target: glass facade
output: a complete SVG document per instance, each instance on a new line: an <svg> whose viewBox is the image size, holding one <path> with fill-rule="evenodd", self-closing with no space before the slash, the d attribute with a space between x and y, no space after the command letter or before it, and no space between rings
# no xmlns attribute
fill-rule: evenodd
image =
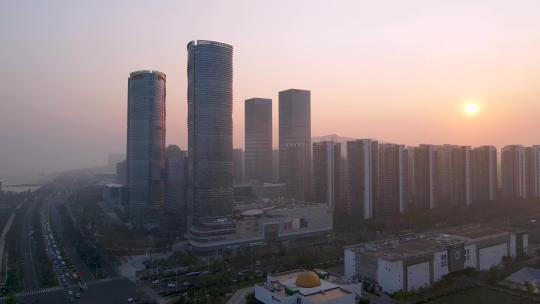
<svg viewBox="0 0 540 304"><path fill-rule="evenodd" d="M233 50L232 46L223 43L203 40L191 41L187 46L188 52L188 97L188 153L189 163L188 172L189 186L188 199L191 205L194 222L208 218L232 215L233 187L232 144L232 118Z"/></svg>
<svg viewBox="0 0 540 304"><path fill-rule="evenodd" d="M130 74L128 81L128 115L127 138L127 182L129 189L130 222L135 226L144 226L149 228L158 224L160 212L164 202L165 188L164 176L165 170L165 111L166 89L166 75L156 71L138 71Z"/></svg>

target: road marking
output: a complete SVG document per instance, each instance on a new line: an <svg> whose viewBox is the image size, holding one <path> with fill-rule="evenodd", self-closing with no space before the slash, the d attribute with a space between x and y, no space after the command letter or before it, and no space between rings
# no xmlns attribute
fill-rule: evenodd
<svg viewBox="0 0 540 304"><path fill-rule="evenodd" d="M48 293L64 289L63 287L48 287L50 288L45 288L36 290L21 292L14 295L17 297L23 297L38 294Z"/></svg>

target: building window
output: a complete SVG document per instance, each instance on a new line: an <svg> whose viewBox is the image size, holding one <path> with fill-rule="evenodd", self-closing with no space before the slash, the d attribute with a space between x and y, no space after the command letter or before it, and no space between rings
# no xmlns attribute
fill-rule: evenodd
<svg viewBox="0 0 540 304"><path fill-rule="evenodd" d="M447 256L446 254L442 254L441 257L441 264L440 262L441 267L446 267L447 265Z"/></svg>

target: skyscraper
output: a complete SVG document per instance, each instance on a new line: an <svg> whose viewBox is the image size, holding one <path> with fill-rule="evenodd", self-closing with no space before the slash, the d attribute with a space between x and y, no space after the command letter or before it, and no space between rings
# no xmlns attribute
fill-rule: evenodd
<svg viewBox="0 0 540 304"><path fill-rule="evenodd" d="M272 182L279 181L280 177L279 170L280 157L280 153L279 149L273 149L272 152Z"/></svg>
<svg viewBox="0 0 540 304"><path fill-rule="evenodd" d="M166 166L167 170L166 191L165 209L167 221L167 230L176 232L179 234L185 233L187 228L187 216L188 212L187 203L187 152L181 150L177 145L169 145L166 149Z"/></svg>
<svg viewBox="0 0 540 304"><path fill-rule="evenodd" d="M329 210L335 210L336 206L340 205L343 191L341 177L341 144L331 141L324 141L313 144L313 172L314 194L314 201L321 203L327 203Z"/></svg>
<svg viewBox="0 0 540 304"><path fill-rule="evenodd" d="M472 148L468 146L462 146L458 147L452 147L451 152L450 160L451 165L450 186L450 200L451 204L461 206L468 206L472 204L472 161Z"/></svg>
<svg viewBox="0 0 540 304"><path fill-rule="evenodd" d="M421 210L432 209L438 206L437 203L437 170L436 151L436 147L432 145L420 144L415 150L415 158L414 162L415 168L415 198L414 207Z"/></svg>
<svg viewBox="0 0 540 304"><path fill-rule="evenodd" d="M501 165L502 193L504 199L521 199L526 197L527 188L526 190L527 182L526 184L525 150L522 145L509 145L502 148L501 153Z"/></svg>
<svg viewBox="0 0 540 304"><path fill-rule="evenodd" d="M526 158L526 168L527 174L526 178L527 182L527 198L532 199L540 199L540 146L536 145L534 146L525 148Z"/></svg>
<svg viewBox="0 0 540 304"><path fill-rule="evenodd" d="M301 188L291 191L297 194L302 193L301 197L305 200L309 200L311 196L311 118L311 108L310 91L295 89L291 89L279 92L279 138L280 160L280 180L285 182L299 179L293 175L302 174L302 184L294 185ZM303 166L302 172L294 172L290 170L291 164L287 163L287 159L293 160L297 158L287 158L285 153L286 149L289 145L296 145L297 148L302 147L304 153L302 162Z"/></svg>
<svg viewBox="0 0 540 304"><path fill-rule="evenodd" d="M227 216L232 214L233 189L232 142L233 62L233 47L224 43L202 40L191 41L187 46L188 54L188 90L187 94L188 106L188 156L189 160L188 171L188 199L193 209L194 221L212 217Z"/></svg>
<svg viewBox="0 0 540 304"><path fill-rule="evenodd" d="M493 146L482 146L473 148L473 164L472 168L473 172L472 176L473 178L473 203L494 201L496 199L497 189L497 149Z"/></svg>
<svg viewBox="0 0 540 304"><path fill-rule="evenodd" d="M374 140L366 139L347 141L347 167L346 171L347 177L346 191L347 207L350 211L353 218L370 219L375 216L375 209L377 204L378 182L378 142Z"/></svg>
<svg viewBox="0 0 540 304"><path fill-rule="evenodd" d="M307 176L306 175L306 167L309 166L308 160L306 156L306 151L307 147L302 143L291 143L285 145L280 153L281 153L283 162L288 165L280 168L280 173L282 173L283 180L286 184L286 193L289 198L293 198L300 201L305 201L308 199L306 189L305 190Z"/></svg>
<svg viewBox="0 0 540 304"><path fill-rule="evenodd" d="M260 183L268 182L272 182L272 99L253 98L245 101L245 176L248 181L256 181Z"/></svg>
<svg viewBox="0 0 540 304"><path fill-rule="evenodd" d="M135 226L142 226L146 228L151 228L159 225L159 219L165 196L165 125L166 75L157 71L137 71L130 74L128 81L128 113L127 136L127 185L129 189L129 204L130 222Z"/></svg>
<svg viewBox="0 0 540 304"><path fill-rule="evenodd" d="M232 158L233 166L233 180L234 184L239 184L243 183L244 179L244 152L242 149L238 148L237 149L233 149L233 154Z"/></svg>
<svg viewBox="0 0 540 304"><path fill-rule="evenodd" d="M437 206L449 206L452 202L452 194L451 192L453 171L452 160L452 150L459 146L448 144L438 145L434 146L436 158L436 168L437 166L436 177L437 191L436 195L437 199Z"/></svg>
<svg viewBox="0 0 540 304"><path fill-rule="evenodd" d="M380 192L378 212L382 215L401 213L406 212L408 205L408 152L404 145L390 144L381 144L379 146L380 188Z"/></svg>

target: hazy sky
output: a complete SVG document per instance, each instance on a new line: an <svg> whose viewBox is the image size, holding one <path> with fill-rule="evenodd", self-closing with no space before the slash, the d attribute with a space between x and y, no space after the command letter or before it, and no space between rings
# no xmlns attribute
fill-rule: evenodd
<svg viewBox="0 0 540 304"><path fill-rule="evenodd" d="M106 162L107 153L125 151L127 77L132 70L154 69L167 73L167 142L186 147L186 44L192 39L207 39L225 42L234 45L234 142L236 147L244 147L244 100L251 97L265 97L274 99L274 145L277 145L277 92L291 87L312 90L312 132L314 136L336 133L343 136L366 137L407 144L430 143L449 143L473 145L522 143L527 145L540 143L540 1L357 1L201 1L115 0L43 1L1 0L0 5L0 178L9 179L16 175L25 175L97 165ZM464 116L462 108L467 99L477 99L482 111L473 117Z"/></svg>

